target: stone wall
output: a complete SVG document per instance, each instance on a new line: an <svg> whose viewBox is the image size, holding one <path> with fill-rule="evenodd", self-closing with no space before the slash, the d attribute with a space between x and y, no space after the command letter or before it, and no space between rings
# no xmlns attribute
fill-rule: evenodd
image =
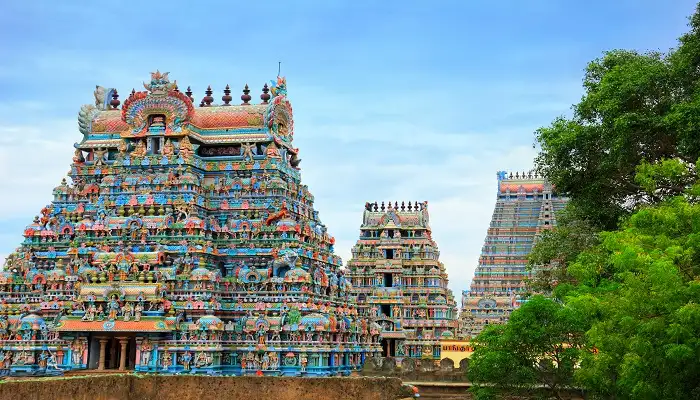
<svg viewBox="0 0 700 400"><path fill-rule="evenodd" d="M399 378L405 382L467 382L467 377L468 359L462 360L459 368L454 368L454 363L449 359L444 359L437 365L434 360L428 359L422 359L404 358L400 362L392 357L376 357L372 358L368 358L360 372L360 376L373 377L395 377Z"/></svg>
<svg viewBox="0 0 700 400"><path fill-rule="evenodd" d="M0 383L0 400L10 399L33 400L196 400L248 399L309 400L331 399L336 400L394 400L409 397L412 392L397 378L297 378L269 377L220 377L198 376L110 375L98 376L91 376L17 380Z"/></svg>

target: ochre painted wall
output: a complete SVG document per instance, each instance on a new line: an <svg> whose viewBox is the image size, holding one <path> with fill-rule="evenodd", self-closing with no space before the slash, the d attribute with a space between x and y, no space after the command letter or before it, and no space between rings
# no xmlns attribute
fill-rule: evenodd
<svg viewBox="0 0 700 400"><path fill-rule="evenodd" d="M469 341L451 340L441 340L440 344L441 346L441 360L447 358L451 359L453 361L455 368L459 367L461 361L466 358L470 358L473 351L472 346Z"/></svg>

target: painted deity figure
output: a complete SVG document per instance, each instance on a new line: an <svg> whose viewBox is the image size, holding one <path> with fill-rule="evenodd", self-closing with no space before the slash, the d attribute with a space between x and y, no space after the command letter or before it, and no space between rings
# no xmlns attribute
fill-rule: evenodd
<svg viewBox="0 0 700 400"><path fill-rule="evenodd" d="M288 317L289 317L288 321L290 325L296 325L300 322L301 318L301 313L297 307L293 307L289 312Z"/></svg>
<svg viewBox="0 0 700 400"><path fill-rule="evenodd" d="M303 354L300 354L300 361L299 359L300 367L300 372L306 372L306 368L308 364L308 359L305 353L301 353Z"/></svg>
<svg viewBox="0 0 700 400"><path fill-rule="evenodd" d="M96 309L94 304L90 304L87 308L82 318L81 317L82 321L94 321L95 315L97 310Z"/></svg>
<svg viewBox="0 0 700 400"><path fill-rule="evenodd" d="M125 140L121 140L117 148L120 155L125 155L127 151L127 144Z"/></svg>
<svg viewBox="0 0 700 400"><path fill-rule="evenodd" d="M270 365L270 369L278 369L279 367L279 357L277 352L270 352L269 355Z"/></svg>
<svg viewBox="0 0 700 400"><path fill-rule="evenodd" d="M74 154L73 161L73 162L77 164L81 164L85 162L85 160L82 152L80 149L76 149Z"/></svg>
<svg viewBox="0 0 700 400"><path fill-rule="evenodd" d="M115 321L118 315L120 307L119 303L116 298L116 295L113 295L109 302L107 306L108 308L108 320L113 321Z"/></svg>
<svg viewBox="0 0 700 400"><path fill-rule="evenodd" d="M146 155L147 151L146 146L143 140L138 140L136 145L133 151L132 150L132 155L136 157L143 157Z"/></svg>
<svg viewBox="0 0 700 400"><path fill-rule="evenodd" d="M265 327L261 325L257 332L258 340L258 345L263 346L266 344L267 335L266 332Z"/></svg>
<svg viewBox="0 0 700 400"><path fill-rule="evenodd" d="M270 367L270 359L268 354L266 353L265 353L262 358L262 369L264 370L268 370Z"/></svg>
<svg viewBox="0 0 700 400"><path fill-rule="evenodd" d="M142 314L143 310L143 307L141 303L139 303L135 306L134 311L134 320L135 322L139 322L141 319Z"/></svg>
<svg viewBox="0 0 700 400"><path fill-rule="evenodd" d="M183 158L187 158L193 156L194 152L192 145L187 135L180 141L179 146L179 153Z"/></svg>
<svg viewBox="0 0 700 400"><path fill-rule="evenodd" d="M39 360L38 364L40 368L45 369L46 369L49 357L47 352L45 351L43 351L39 356Z"/></svg>
<svg viewBox="0 0 700 400"><path fill-rule="evenodd" d="M73 343L71 347L72 355L72 361L74 365L80 365L82 364L83 354L83 347L81 342L77 339L73 342Z"/></svg>
<svg viewBox="0 0 700 400"><path fill-rule="evenodd" d="M190 371L190 364L192 360L192 356L190 352L188 352L190 351L186 352L182 355L181 360L183 367L184 371Z"/></svg>
<svg viewBox="0 0 700 400"><path fill-rule="evenodd" d="M171 364L172 360L172 356L171 353L166 350L162 353L161 360L161 366L162 364L164 370L167 370Z"/></svg>
<svg viewBox="0 0 700 400"><path fill-rule="evenodd" d="M104 165L105 159L106 153L107 155L107 150L103 148L98 148L94 150L94 164L95 166L99 166Z"/></svg>
<svg viewBox="0 0 700 400"><path fill-rule="evenodd" d="M370 317L372 317L376 318L378 315L378 308L376 306L372 306L370 310Z"/></svg>
<svg viewBox="0 0 700 400"><path fill-rule="evenodd" d="M3 352L2 361L2 365L4 369L9 369L11 366L13 362L13 353L10 351L5 351L7 352Z"/></svg>
<svg viewBox="0 0 700 400"><path fill-rule="evenodd" d="M241 368L244 372L246 370L248 366L247 363L247 359L246 355L242 355L241 360Z"/></svg>
<svg viewBox="0 0 700 400"><path fill-rule="evenodd" d="M205 367L209 365L209 362L208 357L206 352L199 352L196 354L195 361L195 365L198 369L199 368Z"/></svg>
<svg viewBox="0 0 700 400"><path fill-rule="evenodd" d="M143 366L147 366L150 362L152 349L153 349L153 346L148 339L144 339L144 340L141 344L141 363L139 363Z"/></svg>
<svg viewBox="0 0 700 400"><path fill-rule="evenodd" d="M18 365L22 365L31 364L31 363L27 361L31 361L31 360L27 351L26 350L22 350L17 356L17 360L14 362Z"/></svg>
<svg viewBox="0 0 700 400"><path fill-rule="evenodd" d="M124 322L129 322L131 318L133 310L131 303L126 303L122 308L123 318Z"/></svg>
<svg viewBox="0 0 700 400"><path fill-rule="evenodd" d="M256 147L256 144L246 143L242 145L243 153L242 155L244 160L252 160L254 155L254 151Z"/></svg>
<svg viewBox="0 0 700 400"><path fill-rule="evenodd" d="M275 143L273 142L267 146L266 150L266 154L268 158L281 158L279 151Z"/></svg>
<svg viewBox="0 0 700 400"><path fill-rule="evenodd" d="M162 154L166 156L170 156L174 154L174 147L170 139L166 139L165 144L164 143Z"/></svg>

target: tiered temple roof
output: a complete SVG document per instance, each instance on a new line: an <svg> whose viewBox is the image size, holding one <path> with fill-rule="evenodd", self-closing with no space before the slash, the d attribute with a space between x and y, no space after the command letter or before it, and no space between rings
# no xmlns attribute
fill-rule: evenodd
<svg viewBox="0 0 700 400"><path fill-rule="evenodd" d="M239 104L234 105L227 85L220 104L216 104L210 87L197 108L190 90L182 93L166 73L155 72L141 92L132 91L122 106L116 89L96 88L95 103L81 107L78 124L84 139L77 144L69 176L54 191L54 198L24 231L25 239L0 273L0 369L30 372L92 368L131 367L144 372L186 372L239 374L347 374L378 350L379 324L359 316L351 286L340 267L341 259L333 253L334 242L313 207L313 197L300 180L298 151L292 144L294 125L284 77L263 87L260 104L253 104L247 84Z"/></svg>
<svg viewBox="0 0 700 400"><path fill-rule="evenodd" d="M352 250L352 258L348 263L349 275L353 285L353 290L357 297L360 314L376 319L382 327L382 340L384 354L390 356L440 359L439 338L454 338L456 325L456 305L452 293L448 288L448 277L444 266L439 260L439 251L431 236L427 202L390 203L366 203L361 227L360 238Z"/></svg>
<svg viewBox="0 0 700 400"><path fill-rule="evenodd" d="M514 173L499 172L497 199L493 215L470 290L463 292L459 336L469 339L476 336L488 324L505 322L512 311L519 306L528 275L526 267L529 254L538 235L542 230L552 228L556 223L556 213L566 206L567 199L558 195L551 185L541 177L532 172Z"/></svg>

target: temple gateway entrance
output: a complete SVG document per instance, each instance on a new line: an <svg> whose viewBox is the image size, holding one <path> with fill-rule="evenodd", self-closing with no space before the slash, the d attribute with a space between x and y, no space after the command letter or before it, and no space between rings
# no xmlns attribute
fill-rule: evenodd
<svg viewBox="0 0 700 400"><path fill-rule="evenodd" d="M125 334L91 336L90 340L89 368L99 370L131 370L135 368L136 354L136 347L135 334Z"/></svg>

